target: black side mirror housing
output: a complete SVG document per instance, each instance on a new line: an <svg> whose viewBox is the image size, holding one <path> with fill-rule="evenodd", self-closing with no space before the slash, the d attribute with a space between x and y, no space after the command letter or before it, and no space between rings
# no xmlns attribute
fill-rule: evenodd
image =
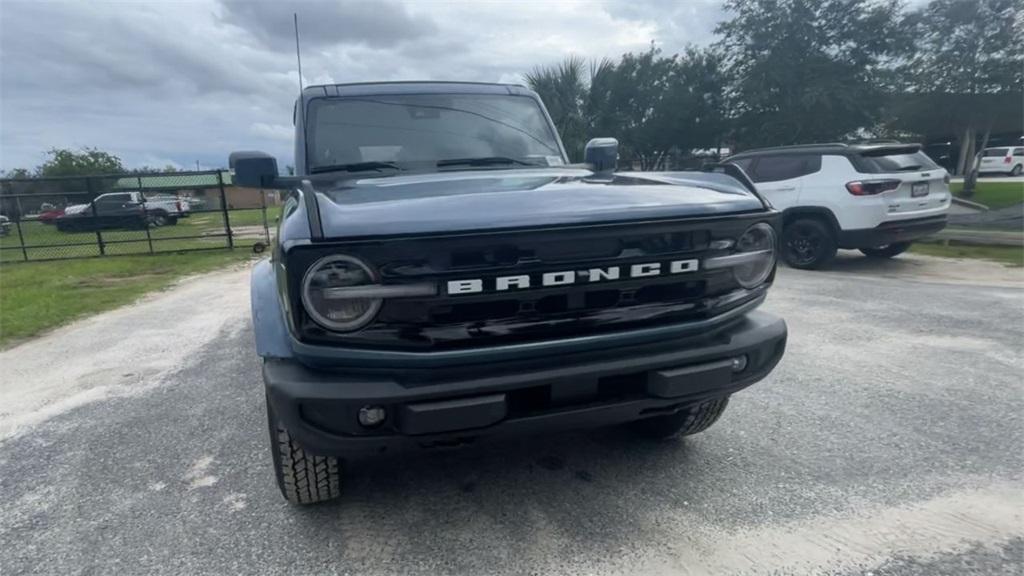
<svg viewBox="0 0 1024 576"><path fill-rule="evenodd" d="M594 138L587 142L585 149L584 162L590 169L596 173L610 174L616 170L618 154L618 141L614 138Z"/></svg>
<svg viewBox="0 0 1024 576"><path fill-rule="evenodd" d="M276 159L268 154L257 151L236 151L229 154L229 167L233 175L234 184L238 186L255 188L270 187L272 183L278 176L278 169Z"/></svg>

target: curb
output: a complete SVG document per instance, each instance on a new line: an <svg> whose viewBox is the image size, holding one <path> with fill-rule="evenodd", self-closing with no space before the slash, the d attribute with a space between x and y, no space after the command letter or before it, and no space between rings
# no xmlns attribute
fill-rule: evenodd
<svg viewBox="0 0 1024 576"><path fill-rule="evenodd" d="M1012 246L1017 247L1024 246L1024 233L1009 231L993 231L973 229L947 228L926 238L921 238L922 242L943 244L948 245L952 242L957 244L983 246Z"/></svg>
<svg viewBox="0 0 1024 576"><path fill-rule="evenodd" d="M954 196L951 197L953 203L957 204L982 211L988 211L991 209L986 205L982 204Z"/></svg>

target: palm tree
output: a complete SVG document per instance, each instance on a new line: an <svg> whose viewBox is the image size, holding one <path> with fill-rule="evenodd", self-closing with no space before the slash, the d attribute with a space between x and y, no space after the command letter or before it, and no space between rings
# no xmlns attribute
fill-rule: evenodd
<svg viewBox="0 0 1024 576"><path fill-rule="evenodd" d="M583 58L571 54L561 63L550 66L538 66L524 76L529 87L540 95L559 132L571 160L581 160L588 127L583 114L583 107L588 98L589 86L584 76L585 62Z"/></svg>

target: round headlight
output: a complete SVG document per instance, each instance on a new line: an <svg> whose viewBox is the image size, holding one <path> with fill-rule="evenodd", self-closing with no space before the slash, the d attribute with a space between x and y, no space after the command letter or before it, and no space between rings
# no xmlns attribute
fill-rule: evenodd
<svg viewBox="0 0 1024 576"><path fill-rule="evenodd" d="M748 289L753 288L763 283L770 276L775 264L775 255L776 237L773 228L765 223L759 223L748 228L738 240L736 244L737 253L750 255L733 268L734 277L741 286Z"/></svg>
<svg viewBox="0 0 1024 576"><path fill-rule="evenodd" d="M364 326L374 317L381 307L382 300L348 295L344 289L374 284L376 283L376 275L368 265L353 257L341 255L333 255L321 259L314 263L305 274L302 287L302 302L307 312L316 323L330 330L337 331L352 331Z"/></svg>

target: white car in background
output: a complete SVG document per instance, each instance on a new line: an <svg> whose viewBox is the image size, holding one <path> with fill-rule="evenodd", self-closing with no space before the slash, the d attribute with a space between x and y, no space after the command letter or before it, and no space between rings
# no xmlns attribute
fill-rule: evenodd
<svg viewBox="0 0 1024 576"><path fill-rule="evenodd" d="M948 173L923 153L918 144L815 144L751 150L738 153L725 160L738 166L746 172L759 192L783 214L782 256L791 267L806 269L820 268L833 259L838 249L857 249L869 257L889 258L904 252L915 239L930 235L944 228L951 201Z"/></svg>
<svg viewBox="0 0 1024 576"><path fill-rule="evenodd" d="M980 155L979 174L990 174L997 173L1018 176L1024 171L1024 147L995 147L984 149Z"/></svg>

